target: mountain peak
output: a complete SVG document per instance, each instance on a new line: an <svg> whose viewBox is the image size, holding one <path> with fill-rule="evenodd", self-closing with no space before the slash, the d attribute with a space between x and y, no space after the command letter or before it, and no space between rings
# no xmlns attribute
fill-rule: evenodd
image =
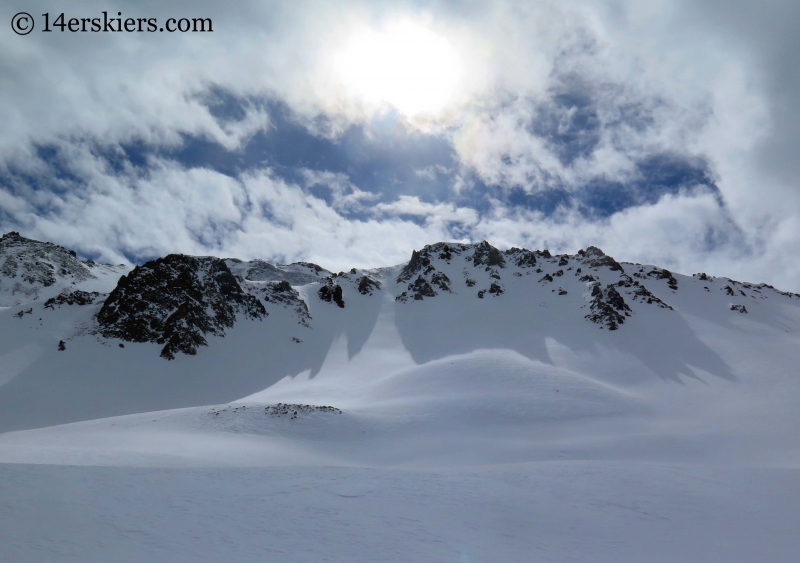
<svg viewBox="0 0 800 563"><path fill-rule="evenodd" d="M224 260L212 257L197 257L180 254L171 254L136 267L127 276L123 275L98 314L99 332L105 337L137 342L155 342L164 346L160 356L173 360L177 351L194 356L198 346L208 345L204 335L209 333L224 337L225 329L233 327L239 312L252 319L261 319L267 315L264 307L257 298L244 292Z"/></svg>
<svg viewBox="0 0 800 563"><path fill-rule="evenodd" d="M97 279L97 265L85 263L78 259L76 252L52 243L39 241L21 236L17 231L11 231L0 237L0 306L8 306L56 296L64 289L79 283Z"/></svg>
<svg viewBox="0 0 800 563"><path fill-rule="evenodd" d="M484 313L503 318L525 312L526 331L545 317L556 318L577 330L594 324L614 332L631 323L669 322L679 304L687 299L716 303L729 315L730 311L758 315L758 302L774 294L795 299L796 295L778 291L764 284L752 285L700 274L690 278L657 267L625 263L625 267L593 245L572 255L514 247L501 251L486 240L474 243L438 242L413 251L408 262L391 268L333 273L317 265L305 262L282 265L260 260L247 261L171 254L148 262L120 277L121 271L89 261L81 262L73 252L54 244L30 240L13 231L0 238L0 298L13 305L43 300L45 316L56 308L74 306L94 311L83 326L95 334L128 342L150 342L162 345L161 356L170 360L179 353L196 354L199 347L208 345L208 335L223 337L241 319L263 320L274 311L281 320L274 330L311 330L319 323L315 310L325 319L358 317L362 310L374 311L389 297L401 318L435 314L443 317L435 322L474 316L479 324ZM23 319L33 309L29 308L15 314ZM108 295L110 282L117 285Z"/></svg>

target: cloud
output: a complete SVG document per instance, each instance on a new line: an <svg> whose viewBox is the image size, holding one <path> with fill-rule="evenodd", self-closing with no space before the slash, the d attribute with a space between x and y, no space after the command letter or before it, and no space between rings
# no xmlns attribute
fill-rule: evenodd
<svg viewBox="0 0 800 563"><path fill-rule="evenodd" d="M361 190L351 183L349 176L325 171L302 169L300 171L305 181L304 184L306 188L324 187L330 191L331 207L338 212L345 213L362 209L378 199L379 195Z"/></svg>
<svg viewBox="0 0 800 563"><path fill-rule="evenodd" d="M545 246L570 252L594 243L620 258L739 276L800 290L800 192L798 188L800 137L800 71L794 63L800 7L772 0L763 7L742 2L633 0L464 3L370 2L241 2L234 9L212 2L97 3L87 0L69 6L76 17L107 11L138 17L212 17L214 35L33 33L29 36L0 35L0 122L0 227L47 238L110 261L138 260L173 251L321 261L328 267L377 265L406 259L411 250L438 239L488 239L499 245ZM350 95L331 62L357 29L378 29L393 21L412 21L446 38L465 63L457 101L434 119L405 119L389 108ZM4 19L23 9L34 14L57 10L44 1L0 7Z"/></svg>
<svg viewBox="0 0 800 563"><path fill-rule="evenodd" d="M406 261L411 251L436 240L489 240L500 247L523 246L571 253L592 243L620 259L655 263L689 273L702 270L786 284L797 272L777 258L798 234L798 224L783 224L780 238L771 237L769 251L760 255L711 193L682 193L664 196L655 203L630 208L602 220L588 221L576 209L549 215L495 201L486 214L452 203L428 203L412 196L402 196L389 203L375 203L353 188L345 177L307 172L304 184L291 184L265 169L234 178L208 169L184 168L171 161L153 161L144 176L135 169L114 170L85 147L70 154L71 174L62 193L40 191L36 206L25 194L4 194L16 226L29 236L59 241L86 256L116 263L127 260L139 261L174 252L270 259L283 262L309 260L333 269L387 265ZM310 184L325 183L341 194L329 202L308 192ZM363 206L364 218L348 217L349 206ZM43 168L39 173L49 177L52 171ZM765 270L779 273L765 277Z"/></svg>

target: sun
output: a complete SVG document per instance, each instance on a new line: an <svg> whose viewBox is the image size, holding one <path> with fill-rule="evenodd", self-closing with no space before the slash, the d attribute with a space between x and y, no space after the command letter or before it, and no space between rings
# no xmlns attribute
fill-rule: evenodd
<svg viewBox="0 0 800 563"><path fill-rule="evenodd" d="M407 116L438 113L453 100L461 75L461 63L454 48L447 40L424 27L407 21L387 27L379 31L366 30L352 36L343 49L335 58L336 72L350 95L360 97L372 104L389 104Z"/></svg>

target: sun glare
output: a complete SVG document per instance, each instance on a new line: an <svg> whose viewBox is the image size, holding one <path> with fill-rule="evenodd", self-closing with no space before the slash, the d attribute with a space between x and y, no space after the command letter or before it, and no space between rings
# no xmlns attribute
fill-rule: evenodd
<svg viewBox="0 0 800 563"><path fill-rule="evenodd" d="M461 72L459 59L451 44L444 38L419 25L408 23L403 23L378 31L365 31L353 36L335 60L336 70L351 95L362 97L365 101L376 104L388 103L407 116L415 116L421 114L434 114L440 111L453 99Z"/></svg>

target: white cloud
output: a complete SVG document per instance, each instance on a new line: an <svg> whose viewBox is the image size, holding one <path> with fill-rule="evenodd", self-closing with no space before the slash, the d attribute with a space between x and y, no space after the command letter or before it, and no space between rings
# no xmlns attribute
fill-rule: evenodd
<svg viewBox="0 0 800 563"><path fill-rule="evenodd" d="M379 198L378 194L363 191L351 183L348 176L342 173L322 172L303 168L301 172L305 180L305 187L323 186L330 189L332 198L332 207L339 212L357 211L362 210L363 206L371 203Z"/></svg>
<svg viewBox="0 0 800 563"><path fill-rule="evenodd" d="M432 241L467 234L503 245L549 246L569 251L593 243L624 259L671 264L678 270L708 270L800 289L800 203L797 120L800 110L800 72L795 64L799 8L792 2L770 2L766 9L744 3L642 0L505 2L463 4L433 3L421 10L418 3L241 2L234 7L211 2L102 3L87 0L56 7L42 1L0 8L5 21L22 8L33 14L68 10L78 16L120 11L135 17L213 17L214 34L69 34L0 35L0 123L0 162L41 181L37 187L15 175L14 185L0 191L1 220L8 226L119 262L127 255L153 255L174 251L317 260L332 268L405 260L410 250ZM634 177L636 158L658 151L704 156L710 164L727 207L721 209L711 195L687 194L663 198L656 204L627 210L604 221L590 221L575 213L549 217L497 204L485 215L452 202L431 203L407 195L375 205L375 197L354 186L346 175L306 171L304 186L287 185L265 170L236 179L205 169L186 170L172 162L155 159L144 176L137 170L112 171L86 147L93 142L109 148L136 137L155 144L178 145L183 132L209 137L233 152L270 121L263 111L250 106L243 121L218 122L197 96L214 83L243 97L271 95L283 100L309 125L320 112L330 116L334 135L351 123L366 122L375 109L348 97L330 61L355 28L378 25L392 18L413 20L446 37L467 63L458 102L442 114L438 123L415 123L420 129L451 134L462 166L489 182L533 191L554 183L573 188L596 176L627 183ZM565 166L555 148L527 129L537 106L546 105L572 79L591 94L601 126L596 148ZM34 144L56 144L79 181L55 176L35 154ZM332 191L331 205L308 194L309 185L325 185ZM627 122L624 110L642 114L640 127ZM469 191L469 186L457 178L453 193ZM706 244L710 232L717 242L713 249ZM566 123L573 115L567 111L557 118ZM347 219L356 210L368 219Z"/></svg>
<svg viewBox="0 0 800 563"><path fill-rule="evenodd" d="M552 217L495 203L491 211L480 217L474 209L449 203L430 204L409 196L363 208L369 216L365 219L349 219L335 201L328 203L308 193L304 187L287 183L264 170L235 179L207 169L183 169L168 161L156 161L145 178L133 169L118 175L86 151L76 151L71 155L76 165L72 173L81 175L65 193L41 192L35 206L23 196L3 195L4 210L12 215L26 236L55 240L82 253L116 263L125 260L125 256L158 256L173 252L270 259L281 261L309 260L334 270L389 265L407 260L411 251L438 240L489 240L498 247L523 246L572 253L593 243L620 260L654 263L685 273L700 271L754 281L766 281L788 289L797 289L793 243L800 234L800 221L785 219L765 240L756 240L741 232L712 194L685 194L664 197L656 204L631 208L602 221L588 221L573 211ZM346 181L336 177L327 179L329 184Z"/></svg>

